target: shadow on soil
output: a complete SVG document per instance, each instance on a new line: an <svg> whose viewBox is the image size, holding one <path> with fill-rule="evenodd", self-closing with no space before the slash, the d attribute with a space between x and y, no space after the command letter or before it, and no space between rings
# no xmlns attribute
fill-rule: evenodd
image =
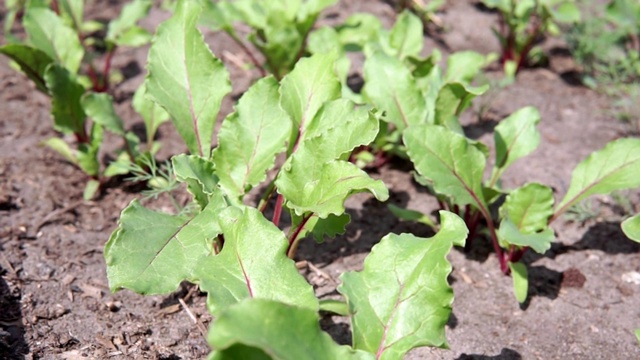
<svg viewBox="0 0 640 360"><path fill-rule="evenodd" d="M486 355L482 355L470 354L472 355L463 354L454 360L521 360L522 356L517 352L511 349L503 348L500 354L492 356Z"/></svg>
<svg viewBox="0 0 640 360"><path fill-rule="evenodd" d="M20 295L12 291L4 278L0 277L0 359L24 359L26 354L30 351L24 337L24 330L22 326L22 317L21 310Z"/></svg>

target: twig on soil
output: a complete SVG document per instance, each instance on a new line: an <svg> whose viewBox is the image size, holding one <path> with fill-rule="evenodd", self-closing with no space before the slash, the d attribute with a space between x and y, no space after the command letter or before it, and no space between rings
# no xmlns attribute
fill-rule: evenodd
<svg viewBox="0 0 640 360"><path fill-rule="evenodd" d="M178 300L187 313L188 315L194 323L197 326L203 337L207 337L207 331L202 322L192 313L190 309L182 298L179 298Z"/></svg>
<svg viewBox="0 0 640 360"><path fill-rule="evenodd" d="M85 200L78 200L62 208L56 210L50 213L46 216L39 222L35 225L35 234L37 234L43 226L55 220L58 216L75 209L79 206L83 204L90 204L89 202L85 202Z"/></svg>
<svg viewBox="0 0 640 360"><path fill-rule="evenodd" d="M295 264L298 269L301 269L306 267L312 271L317 275L327 280L335 285L337 282L328 274L322 270L317 267L309 261L303 260L304 261L300 261Z"/></svg>

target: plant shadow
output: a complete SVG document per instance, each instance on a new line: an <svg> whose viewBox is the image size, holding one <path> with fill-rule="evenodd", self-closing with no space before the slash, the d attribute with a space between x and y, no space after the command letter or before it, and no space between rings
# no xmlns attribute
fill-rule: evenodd
<svg viewBox="0 0 640 360"><path fill-rule="evenodd" d="M492 356L488 355L469 354L463 354L454 360L521 360L522 356L517 351L507 348L503 348L500 353L500 354Z"/></svg>
<svg viewBox="0 0 640 360"><path fill-rule="evenodd" d="M5 279L0 276L0 359L25 359L25 355L29 353L29 347L24 336L24 329L22 323L22 319L20 294L12 291Z"/></svg>

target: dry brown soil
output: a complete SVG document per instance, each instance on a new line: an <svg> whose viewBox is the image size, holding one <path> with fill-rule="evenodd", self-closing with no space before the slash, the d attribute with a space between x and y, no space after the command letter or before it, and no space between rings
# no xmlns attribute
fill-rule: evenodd
<svg viewBox="0 0 640 360"><path fill-rule="evenodd" d="M200 329L177 299L183 299L190 312L206 327L210 320L205 308L205 297L188 285L172 295L144 297L125 291L112 294L108 289L102 250L123 208L138 195L141 188L114 180L97 201L81 202L86 177L57 154L39 145L41 141L55 135L49 113L49 100L10 67L3 56L0 61L0 359L203 359L209 350ZM581 226L561 219L554 226L559 239L545 256L529 254L524 258L530 268L530 300L521 307L511 293L511 279L500 274L497 261L485 240L478 239L470 254L457 249L450 256L454 269L451 278L456 298L447 330L450 349L414 349L408 359L638 359L640 350L632 331L640 326L640 285L623 281L622 274L640 270L640 246L625 239L619 228L619 212L605 196L596 201L604 211ZM572 168L584 157L613 139L630 134L630 128L616 120L608 99L574 83L571 76L573 68L560 43L545 43L552 52L551 67L523 70L515 84L479 100L463 120L468 135L492 144L492 129L500 119L522 106L535 105L541 112L542 144L532 156L515 164L505 175L504 186L510 188L533 180L553 186L559 198L567 188ZM430 237L428 228L398 221L385 206L362 194L347 202L353 220L345 235L321 245L306 241L298 254L334 279L345 270L359 269L370 248L388 232L409 232ZM425 37L428 52L437 47L446 52L470 49L482 52L497 51L499 46L489 30L497 17L462 0L451 0L441 18L447 30L434 38ZM129 98L143 78L147 48L117 52L114 67L125 74L125 81L114 88L118 111L130 128L139 129L142 121L130 108ZM389 185L393 204L429 212L436 210L433 199L411 180L408 164L394 162L372 173ZM234 93L224 101L223 114L230 112L232 103L258 75L236 65L248 58L224 35L204 32L215 54L223 59L232 73ZM322 22L336 23L355 11L370 11L391 25L395 15L389 6L381 1L344 0L323 14ZM160 127L161 159L186 150L169 123ZM88 7L88 18L110 18L119 12L121 1L95 1ZM326 316L321 323L339 342L348 343L350 334L343 318ZM336 284L313 271L303 270L322 296L333 291ZM169 15L155 8L145 24L150 30ZM109 139L103 157L108 158L121 145L118 139ZM148 204L156 208L167 207L163 199Z"/></svg>

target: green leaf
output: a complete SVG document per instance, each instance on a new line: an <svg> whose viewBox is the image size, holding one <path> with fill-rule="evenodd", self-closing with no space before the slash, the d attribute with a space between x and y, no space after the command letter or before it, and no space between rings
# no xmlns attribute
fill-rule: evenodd
<svg viewBox="0 0 640 360"><path fill-rule="evenodd" d="M434 229L438 227L431 218L425 214L421 212L413 210L401 208L393 204L389 204L388 207L392 214L399 218L403 220L410 221L415 221L426 225Z"/></svg>
<svg viewBox="0 0 640 360"><path fill-rule="evenodd" d="M526 265L520 262L514 263L510 262L508 264L512 274L514 294L518 302L522 304L526 301L528 293L528 274Z"/></svg>
<svg viewBox="0 0 640 360"><path fill-rule="evenodd" d="M23 73L34 82L37 88L44 93L48 93L44 79L44 74L47 66L54 61L44 52L36 48L20 44L8 44L0 47L0 53L4 54L17 63Z"/></svg>
<svg viewBox="0 0 640 360"><path fill-rule="evenodd" d="M447 67L444 79L445 83L459 82L469 84L481 71L483 67L487 65L487 57L479 53L472 51L457 51L449 56L447 60Z"/></svg>
<svg viewBox="0 0 640 360"><path fill-rule="evenodd" d="M634 138L623 138L611 142L602 149L593 153L576 167L572 174L572 179L567 193L561 202L555 208L554 219L573 204L580 201L589 196L596 194L605 194L617 190L639 187L640 181L640 139Z"/></svg>
<svg viewBox="0 0 640 360"><path fill-rule="evenodd" d="M230 90L229 75L223 64L211 52L196 26L201 8L197 1L180 0L173 17L159 26L149 53L148 67L149 71L146 82L147 92L151 99L166 109L180 134L186 143L191 153L208 157L210 153L211 141L215 123L222 99Z"/></svg>
<svg viewBox="0 0 640 360"><path fill-rule="evenodd" d="M218 188L218 179L215 175L215 165L211 160L195 155L180 154L175 156L171 159L176 178L179 181L187 183L187 188L201 208L205 208L209 202L210 197L215 193Z"/></svg>
<svg viewBox="0 0 640 360"><path fill-rule="evenodd" d="M200 283L201 289L209 293L207 303L209 311L217 318L225 308L246 298L259 298L280 301L290 305L300 306L316 312L319 306L312 288L299 273L293 261L285 255L289 244L283 233L256 209L247 207L243 209L230 207L217 217L224 236L224 243L221 253L204 258L198 263L196 276Z"/></svg>
<svg viewBox="0 0 640 360"><path fill-rule="evenodd" d="M540 134L536 127L540 120L540 115L537 109L533 107L525 107L513 113L508 117L499 123L495 129L494 138L496 153L496 166L493 171L492 180L495 183L504 170L517 160L532 153L538 146L540 142Z"/></svg>
<svg viewBox="0 0 640 360"><path fill-rule="evenodd" d="M87 183L83 192L83 199L87 201L91 200L95 195L98 191L100 187L100 181L98 180L92 179L87 182Z"/></svg>
<svg viewBox="0 0 640 360"><path fill-rule="evenodd" d="M109 24L105 40L120 46L139 46L148 42L151 37L146 30L137 27L136 23L147 15L152 5L152 0L134 0L123 7L119 16L111 21Z"/></svg>
<svg viewBox="0 0 640 360"><path fill-rule="evenodd" d="M100 124L94 123L89 136L89 143L81 143L77 145L76 157L78 166L87 174L93 177L97 177L100 172L100 162L98 159L98 154L103 138L103 129Z"/></svg>
<svg viewBox="0 0 640 360"><path fill-rule="evenodd" d="M623 221L621 225L624 233L628 238L636 242L640 242L640 214L634 216Z"/></svg>
<svg viewBox="0 0 640 360"><path fill-rule="evenodd" d="M81 98L81 104L86 114L93 119L93 121L101 125L106 129L117 135L124 136L125 132L123 120L117 115L113 106L113 99L109 94L103 93L89 93Z"/></svg>
<svg viewBox="0 0 640 360"><path fill-rule="evenodd" d="M54 12L47 8L35 7L37 8L28 8L24 17L23 24L28 35L30 43L58 62L69 71L75 75L78 71L84 54L84 50L75 31L63 23L62 21Z"/></svg>
<svg viewBox="0 0 640 360"><path fill-rule="evenodd" d="M153 140L159 126L163 123L169 120L169 114L161 107L146 97L146 87L144 82L139 88L138 88L134 94L132 101L133 108L140 114L144 121L147 138L148 141Z"/></svg>
<svg viewBox="0 0 640 360"><path fill-rule="evenodd" d="M471 144L465 137L438 125L424 124L413 126L404 131L403 138L410 158L419 174L433 182L433 187L437 193L451 197L453 203L461 206L472 204L478 207L486 207L482 189L482 179L486 162L485 156L481 150Z"/></svg>
<svg viewBox="0 0 640 360"><path fill-rule="evenodd" d="M556 9L552 10L552 13L554 20L564 23L575 23L580 21L581 17L580 11L578 7L573 2L566 1L561 4Z"/></svg>
<svg viewBox="0 0 640 360"><path fill-rule="evenodd" d="M273 77L267 77L254 84L243 96L237 105L236 112L225 119L218 134L218 147L214 150L212 157L215 164L220 185L229 195L237 198L241 197L254 186L265 180L267 170L273 166L276 155L285 150L285 143L290 137L292 123L287 114L281 108L279 104L278 83Z"/></svg>
<svg viewBox="0 0 640 360"><path fill-rule="evenodd" d="M395 125L400 131L411 125L424 123L427 116L425 100L408 68L399 60L381 53L377 53L372 57L367 59L364 66L364 72L365 84L362 91L366 99L378 109L385 112L384 120Z"/></svg>
<svg viewBox="0 0 640 360"><path fill-rule="evenodd" d="M394 56L401 60L409 56L418 56L423 48L423 25L421 20L409 10L405 10L398 16L394 25L389 34L389 44L395 51Z"/></svg>
<svg viewBox="0 0 640 360"><path fill-rule="evenodd" d="M445 327L451 312L451 305L453 301L453 291L446 280L452 269L446 257L453 246L464 244L468 231L462 220L452 213L441 211L442 228L434 237L426 239L407 234L398 235L392 234L386 236L375 246L365 260L363 272L345 272L341 277L342 283L337 290L346 297L352 316L353 344L354 348L376 354L376 359L400 359L412 348L423 346L447 347L445 332Z"/></svg>
<svg viewBox="0 0 640 360"><path fill-rule="evenodd" d="M60 0L59 3L61 7L62 12L68 16L72 23L74 29L81 29L83 23L84 5L84 0Z"/></svg>
<svg viewBox="0 0 640 360"><path fill-rule="evenodd" d="M346 230L346 226L350 221L351 217L347 212L338 216L332 214L324 219L320 218L316 215L312 215L305 224L297 238L301 238L310 233L314 236L316 242L320 243L324 241L325 237L333 238L340 234L344 234ZM296 228L301 222L303 218L302 216L297 216L294 212L292 215L292 228Z"/></svg>
<svg viewBox="0 0 640 360"><path fill-rule="evenodd" d="M213 323L208 338L209 343L214 350L210 356L210 360L255 359L294 360L305 359L312 360L341 359L350 360L360 359L374 360L373 355L360 351L354 351L350 347L337 345L329 335L320 329L318 314L314 311L307 308L289 305L274 301L263 299L249 299L232 306L221 314Z"/></svg>
<svg viewBox="0 0 640 360"><path fill-rule="evenodd" d="M482 87L474 88L465 85L461 83L448 83L441 88L438 93L435 105L435 124L444 126L460 134L464 134L457 118L460 114L471 105L471 101L476 97L484 93L489 88L488 84Z"/></svg>
<svg viewBox="0 0 640 360"><path fill-rule="evenodd" d="M126 288L142 294L163 294L175 291L183 280L193 280L198 259L205 257L212 252L212 240L222 232L216 220L218 213L227 206L220 195L200 213L192 218L161 213L144 208L135 200L122 212L118 227L112 234L104 249L109 285L112 291Z"/></svg>
<svg viewBox="0 0 640 360"><path fill-rule="evenodd" d="M533 183L529 183L513 191L507 195L505 202L500 208L501 217L506 218L513 222L520 231L525 234L531 234L548 228L548 219L553 213L553 207L554 199L552 189L544 185Z"/></svg>
<svg viewBox="0 0 640 360"><path fill-rule="evenodd" d="M501 222L497 233L500 244L503 248L507 248L511 245L515 245L523 247L530 247L535 251L543 255L551 246L551 244L555 239L555 235L553 230L548 227L541 231L534 233L523 233L518 228L510 219L503 219Z"/></svg>
<svg viewBox="0 0 640 360"><path fill-rule="evenodd" d="M54 119L54 128L58 131L67 133L84 134L84 129L86 116L80 102L80 100L85 91L84 87L77 82L69 71L63 67L57 64L51 64L47 69L44 75L46 85L49 90L52 97L51 111Z"/></svg>
<svg viewBox="0 0 640 360"><path fill-rule="evenodd" d="M289 145L290 151L294 147L297 139L303 137L308 125L325 102L339 98L341 93L339 80L333 71L336 56L334 52L327 54L316 54L309 58L301 59L296 65L293 71L281 81L280 96L280 102L283 109L289 114L295 125Z"/></svg>
<svg viewBox="0 0 640 360"><path fill-rule="evenodd" d="M350 314L348 305L345 301L332 299L323 299L319 301L320 311L336 314L341 316L348 317Z"/></svg>
<svg viewBox="0 0 640 360"><path fill-rule="evenodd" d="M635 331L635 335L639 345L640 345L640 329L636 329Z"/></svg>
<svg viewBox="0 0 640 360"><path fill-rule="evenodd" d="M314 212L321 218L326 218L329 214L340 215L345 211L343 203L348 196L354 193L368 191L381 200L388 198L388 191L382 182L373 180L363 171L353 164L340 160L358 146L369 144L378 133L379 121L363 108L354 109L351 102L344 100L327 103L318 116L318 123L308 131L315 136L306 139L283 167L278 176L276 183L279 193L285 197L288 206L301 216L307 212ZM321 123L329 123L336 112L345 116L337 118L341 124L323 131ZM344 133L352 134L345 138ZM347 106L351 111L346 111Z"/></svg>
<svg viewBox="0 0 640 360"><path fill-rule="evenodd" d="M78 165L78 161L74 152L69 145L65 141L60 138L50 138L44 141L43 140L43 145L47 146L57 152L61 155L68 161L73 164Z"/></svg>

